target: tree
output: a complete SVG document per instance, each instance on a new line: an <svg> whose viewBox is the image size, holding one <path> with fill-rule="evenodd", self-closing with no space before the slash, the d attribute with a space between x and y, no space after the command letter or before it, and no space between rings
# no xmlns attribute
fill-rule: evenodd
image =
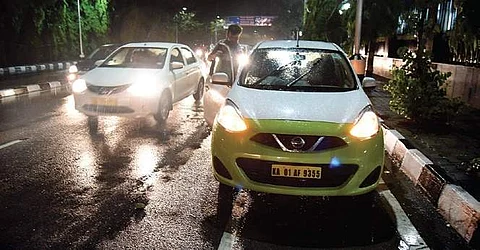
<svg viewBox="0 0 480 250"><path fill-rule="evenodd" d="M477 16L480 12L480 2L477 0L457 0L454 1L457 12L454 29L448 32L449 44L451 50L454 54L455 58L453 59L456 61L473 63L474 62L478 62L480 58L480 21Z"/></svg>
<svg viewBox="0 0 480 250"><path fill-rule="evenodd" d="M347 40L347 31L345 27L345 24L339 13L340 7L343 1L341 0L309 0L306 7L304 33L304 38L308 40L316 40L329 41L341 45Z"/></svg>
<svg viewBox="0 0 480 250"><path fill-rule="evenodd" d="M387 39L395 34L396 29L398 25L398 19L401 13L402 7L402 0L391 0L387 1L381 0L364 0L363 4L362 15L361 42L363 44L367 47L368 55L366 76L369 76L373 74L373 66L374 56L377 48L376 43L378 38L383 37ZM357 4L357 0L348 0L344 4L348 3L351 6L343 15L347 24L349 37L353 39L355 32L355 20ZM352 51L353 47L352 44L348 44L349 49L346 51Z"/></svg>
<svg viewBox="0 0 480 250"><path fill-rule="evenodd" d="M37 62L57 60L71 58L79 55L79 47L77 5L77 1L73 0L55 1L56 0L36 1L25 1L8 1L2 4L0 11L0 28L2 28L3 35L0 39L0 52L4 56L0 58L0 64L34 63ZM83 38L87 46L91 42L103 39L107 32L109 27L108 0L81 0Z"/></svg>
<svg viewBox="0 0 480 250"><path fill-rule="evenodd" d="M280 9L280 12L277 17L277 18L273 20L272 28L276 34L279 39L290 39L295 37L291 35L297 30L302 28L303 24L303 1L281 0L278 4L284 7Z"/></svg>

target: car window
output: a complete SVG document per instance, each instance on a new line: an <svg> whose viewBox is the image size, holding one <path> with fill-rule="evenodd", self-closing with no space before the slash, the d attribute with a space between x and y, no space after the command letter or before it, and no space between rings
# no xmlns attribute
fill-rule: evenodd
<svg viewBox="0 0 480 250"><path fill-rule="evenodd" d="M110 54L118 47L116 46L101 46L91 53L87 58L95 61L104 59Z"/></svg>
<svg viewBox="0 0 480 250"><path fill-rule="evenodd" d="M318 91L346 91L357 88L353 72L344 55L336 51L331 51L311 49L295 49L270 48L268 49L258 49L252 53L249 64L242 70L241 77L239 84L246 87L285 90Z"/></svg>
<svg viewBox="0 0 480 250"><path fill-rule="evenodd" d="M114 54L110 55L100 67L113 67L136 68L163 68L166 56L167 48L156 48L134 47L125 47L116 51Z"/></svg>
<svg viewBox="0 0 480 250"><path fill-rule="evenodd" d="M184 61L181 53L179 49L177 48L173 48L175 49L172 49L170 58L170 62L179 62L183 64L184 64Z"/></svg>
<svg viewBox="0 0 480 250"><path fill-rule="evenodd" d="M196 58L193 53L189 50L185 48L181 48L181 50L182 54L186 61L187 65L192 64L196 62L197 62Z"/></svg>

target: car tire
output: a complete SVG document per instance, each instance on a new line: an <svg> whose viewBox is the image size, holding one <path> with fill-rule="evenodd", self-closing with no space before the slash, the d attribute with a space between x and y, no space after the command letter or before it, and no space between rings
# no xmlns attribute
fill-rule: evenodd
<svg viewBox="0 0 480 250"><path fill-rule="evenodd" d="M196 92L193 95L193 96L196 101L200 101L203 97L205 84L204 86L204 80L202 77L199 81Z"/></svg>
<svg viewBox="0 0 480 250"><path fill-rule="evenodd" d="M158 123L163 124L165 123L168 118L170 110L171 110L171 99L169 94L163 93L159 101L157 113L154 116L155 119Z"/></svg>
<svg viewBox="0 0 480 250"><path fill-rule="evenodd" d="M219 220L221 224L224 224L229 220L233 206L233 202L234 190L233 188L227 185L220 183L219 183L217 199L217 215Z"/></svg>

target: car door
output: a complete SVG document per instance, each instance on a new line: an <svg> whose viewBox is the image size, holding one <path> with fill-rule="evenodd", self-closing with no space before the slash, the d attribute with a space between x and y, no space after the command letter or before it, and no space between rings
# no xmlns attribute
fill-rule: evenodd
<svg viewBox="0 0 480 250"><path fill-rule="evenodd" d="M233 66L229 56L227 57L226 55L218 57L213 61L211 62L210 73L206 86L206 90L203 101L204 107L204 118L208 125L212 126L215 118L219 110L225 102L226 97L228 94L231 88L230 86L220 85L216 84L212 84L211 77L213 74L222 72L227 74L231 83L233 83L234 79L232 79L233 71Z"/></svg>
<svg viewBox="0 0 480 250"><path fill-rule="evenodd" d="M186 71L185 62L179 47L175 47L171 49L169 58L170 68L173 74L174 78L174 82L172 83L173 95L173 102L176 102L186 97L185 94L187 91L189 84L188 76ZM180 63L184 66L182 68L174 69L172 67L172 63Z"/></svg>
<svg viewBox="0 0 480 250"><path fill-rule="evenodd" d="M188 84L185 89L186 91L185 95L187 96L194 93L197 89L199 80L200 80L202 72L200 67L199 62L192 51L188 48L187 47L183 47L182 46L181 51L186 63L185 69L186 75L187 73Z"/></svg>

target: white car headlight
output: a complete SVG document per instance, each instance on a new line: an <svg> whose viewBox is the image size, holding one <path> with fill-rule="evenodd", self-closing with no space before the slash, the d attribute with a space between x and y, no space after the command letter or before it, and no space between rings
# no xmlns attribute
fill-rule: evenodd
<svg viewBox="0 0 480 250"><path fill-rule="evenodd" d="M155 80L151 77L141 77L130 86L127 90L127 91L133 95L138 96L153 96L158 94L160 89L158 85Z"/></svg>
<svg viewBox="0 0 480 250"><path fill-rule="evenodd" d="M78 71L78 69L76 65L71 65L68 70L69 73L77 73Z"/></svg>
<svg viewBox="0 0 480 250"><path fill-rule="evenodd" d="M231 132L241 132L246 130L247 126L243 119L235 107L228 103L222 107L219 112L215 120L215 122L219 123L222 126L228 131Z"/></svg>
<svg viewBox="0 0 480 250"><path fill-rule="evenodd" d="M72 85L72 91L75 93L80 93L86 90L87 88L87 86L85 80L81 79L78 79L74 81Z"/></svg>
<svg viewBox="0 0 480 250"><path fill-rule="evenodd" d="M362 139L366 139L371 137L377 134L379 130L380 125L379 124L379 120L377 116L373 111L369 105L368 107L361 111L359 116L356 120L353 127L350 131L350 134L355 137Z"/></svg>
<svg viewBox="0 0 480 250"><path fill-rule="evenodd" d="M247 54L242 53L237 56L237 60L239 67L242 66L243 66L249 63L249 59Z"/></svg>

